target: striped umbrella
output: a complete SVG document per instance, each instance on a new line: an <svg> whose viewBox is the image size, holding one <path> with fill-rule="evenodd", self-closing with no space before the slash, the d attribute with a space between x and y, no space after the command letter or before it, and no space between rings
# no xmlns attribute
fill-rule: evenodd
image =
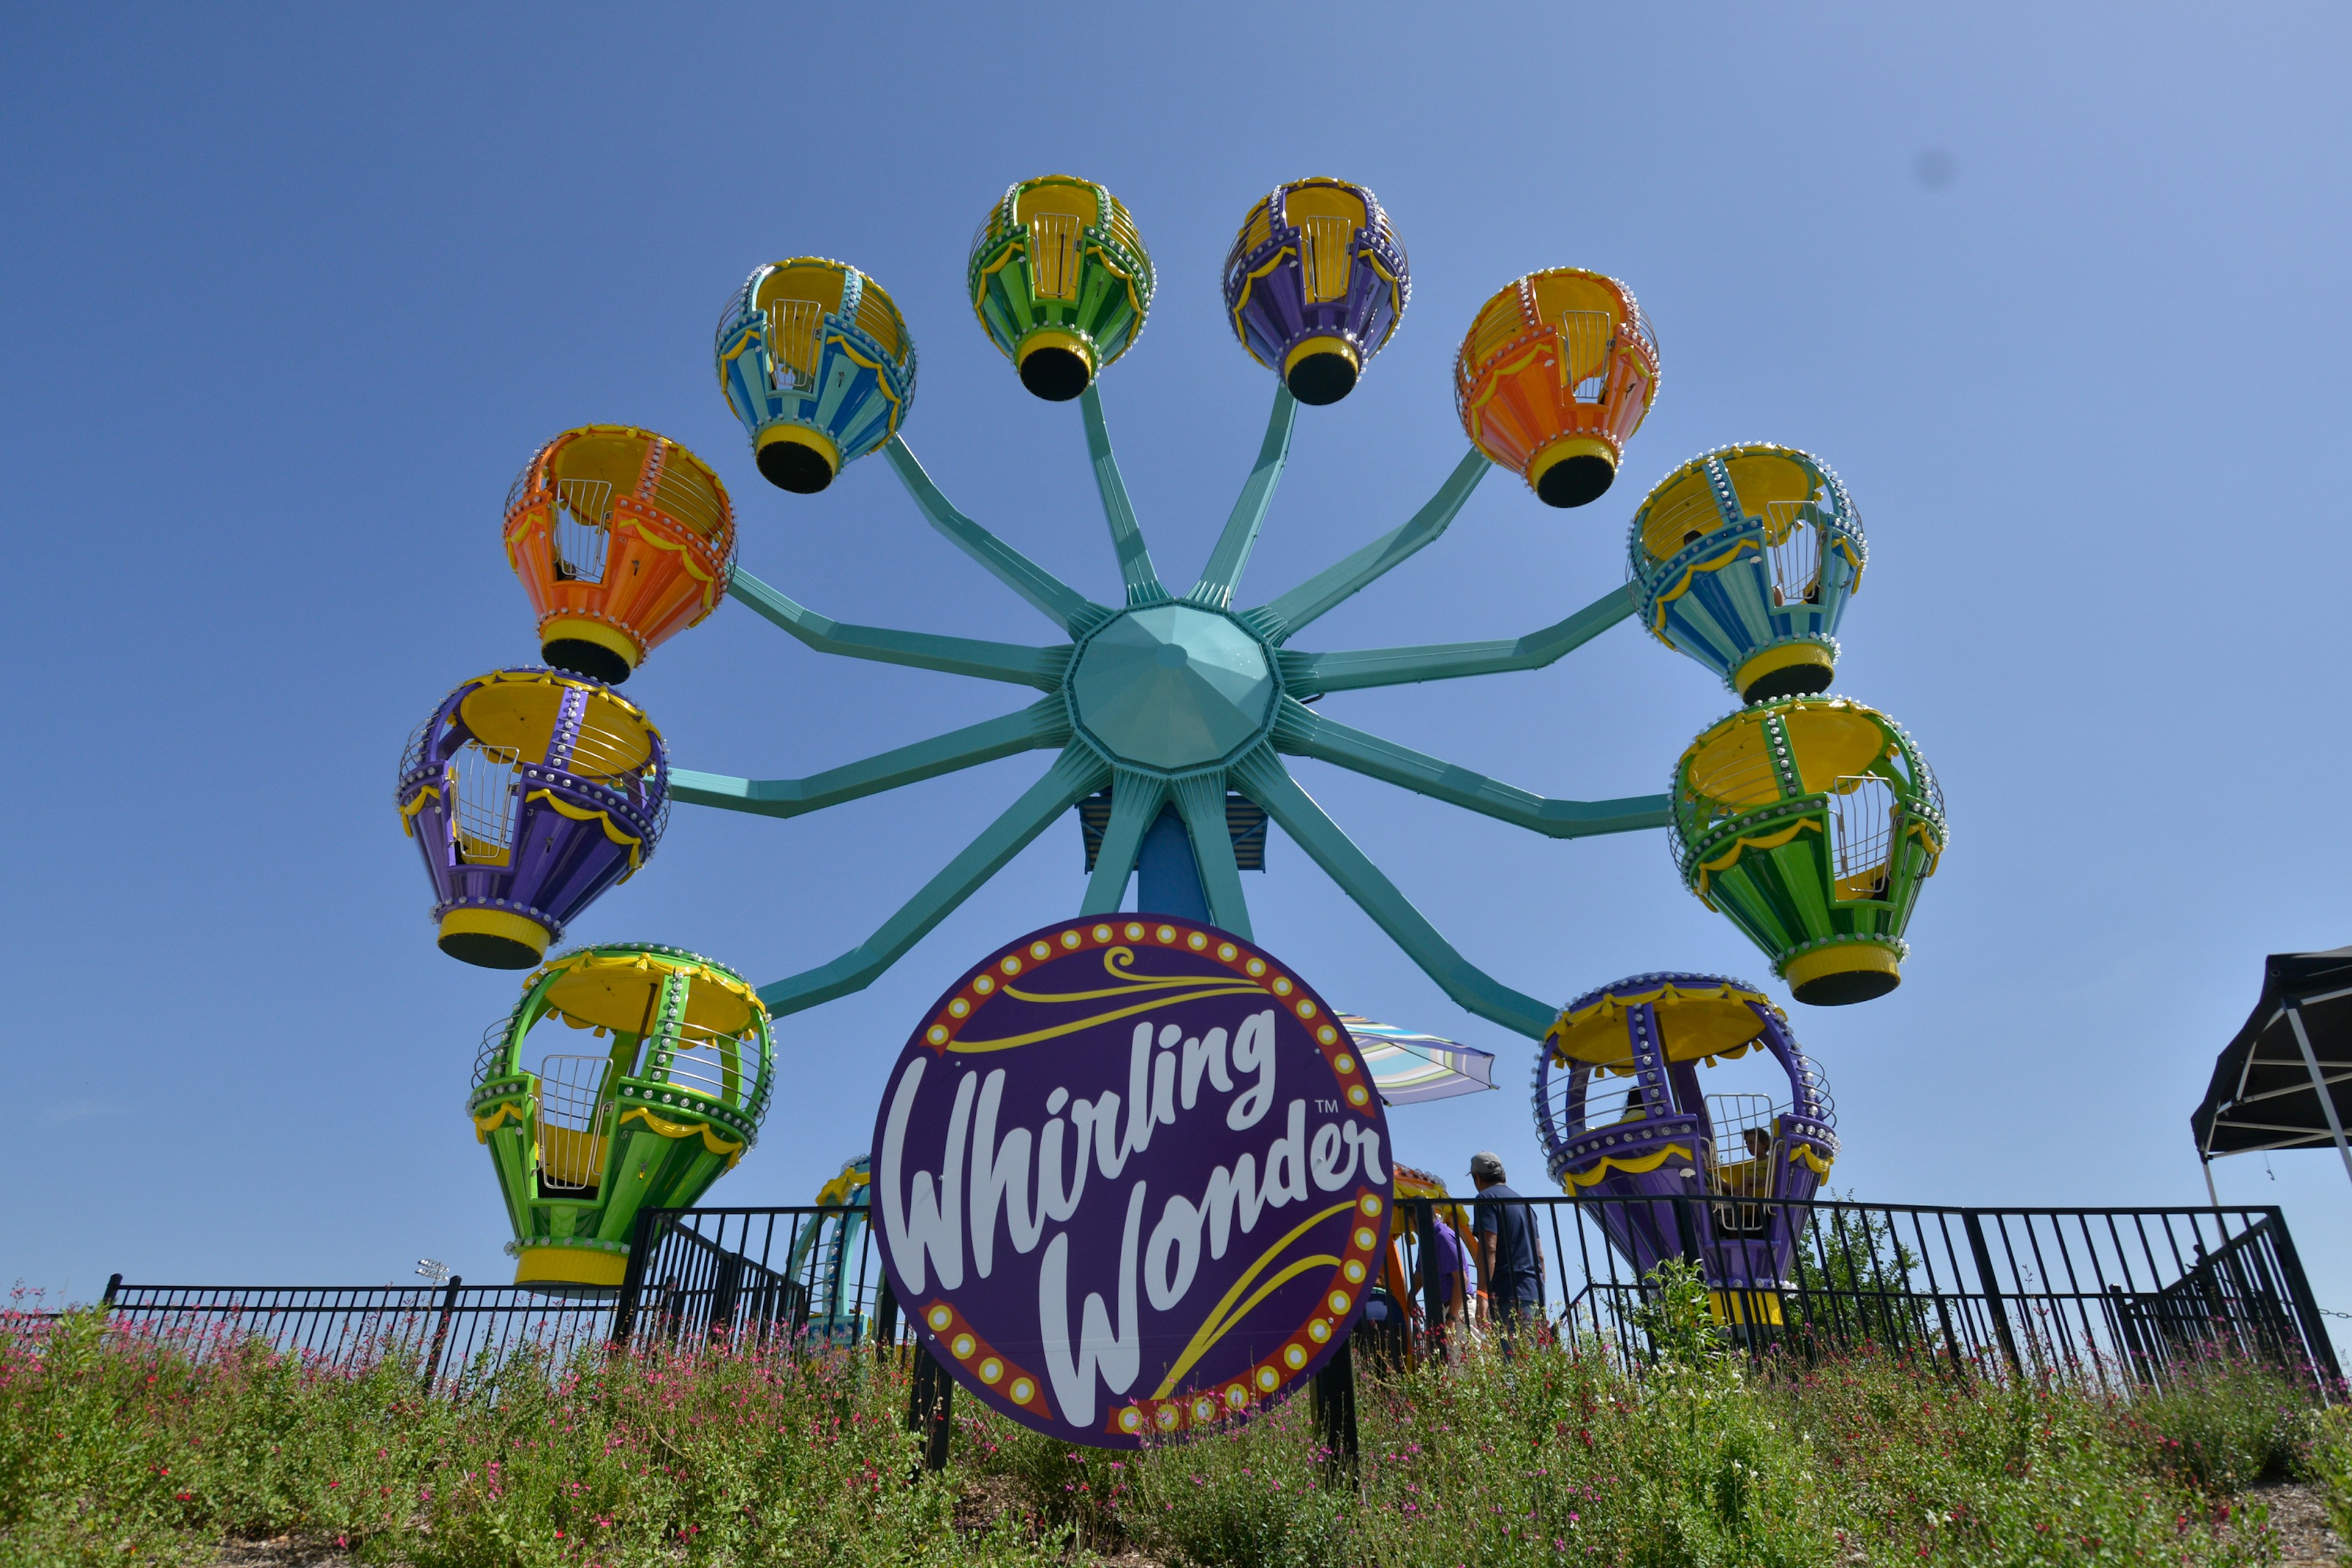
<svg viewBox="0 0 2352 1568"><path fill-rule="evenodd" d="M1358 1043L1359 1051L1384 1103L1392 1106L1430 1101L1494 1089L1490 1077L1494 1054L1456 1042L1342 1013L1337 1018Z"/></svg>

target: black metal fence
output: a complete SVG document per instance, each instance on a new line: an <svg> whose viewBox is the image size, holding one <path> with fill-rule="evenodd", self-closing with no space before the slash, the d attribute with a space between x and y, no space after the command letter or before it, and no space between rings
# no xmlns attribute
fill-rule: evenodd
<svg viewBox="0 0 2352 1568"><path fill-rule="evenodd" d="M519 1286L468 1287L457 1277L442 1285L362 1287L176 1287L126 1284L116 1275L103 1300L110 1332L123 1339L163 1344L203 1361L260 1345L321 1368L355 1372L388 1362L412 1368L430 1386L451 1386L497 1369L525 1348L561 1363L583 1348L600 1348L610 1341L619 1290L585 1290L567 1300Z"/></svg>
<svg viewBox="0 0 2352 1568"><path fill-rule="evenodd" d="M1995 1209L1741 1199L1735 1218L1707 1214L1707 1198L1529 1197L1545 1255L1538 1331L1638 1362L1652 1353L1660 1288L1608 1240L1640 1233L1666 1256L1685 1258L1710 1285L1709 1312L1751 1352L1808 1357L1875 1350L1937 1359L1965 1373L2096 1382L2159 1381L2178 1364L2223 1355L2272 1364L2332 1390L2342 1373L2278 1208ZM608 1342L761 1345L786 1351L907 1342L863 1208L803 1206L649 1211L642 1215L627 1272L619 1288L559 1299L518 1286L237 1289L110 1285L107 1303L115 1331L170 1340L201 1354L255 1339L325 1365L352 1366L397 1356L444 1386L500 1364L524 1347L556 1358ZM1434 1289L1430 1205L1399 1200L1395 1268L1374 1299L1391 1316L1372 1340L1428 1341ZM1793 1235L1772 1285L1721 1285L1757 1278L1752 1235Z"/></svg>

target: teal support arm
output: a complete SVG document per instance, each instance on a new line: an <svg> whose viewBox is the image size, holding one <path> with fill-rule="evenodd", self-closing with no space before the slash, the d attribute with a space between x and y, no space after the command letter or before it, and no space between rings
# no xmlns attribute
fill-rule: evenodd
<svg viewBox="0 0 2352 1568"><path fill-rule="evenodd" d="M894 437L884 448L887 458L929 524L1075 638L1111 616L1112 611L1092 603L954 508L930 479L902 438Z"/></svg>
<svg viewBox="0 0 2352 1568"><path fill-rule="evenodd" d="M1031 750L1062 746L1069 740L1070 729L1066 703L1057 697L1045 699L1024 710L803 778L759 781L683 769L670 770L670 798L685 803L779 817L799 816Z"/></svg>
<svg viewBox="0 0 2352 1568"><path fill-rule="evenodd" d="M1031 686L1047 691L1058 690L1072 653L1070 645L1042 647L844 624L812 611L737 566L728 589L730 595L816 651Z"/></svg>
<svg viewBox="0 0 2352 1568"><path fill-rule="evenodd" d="M1189 775L1175 782L1173 793L1192 843L1194 862L1213 924L1245 940L1254 940L1243 886L1226 816L1226 789L1223 773Z"/></svg>
<svg viewBox="0 0 2352 1568"><path fill-rule="evenodd" d="M1528 1037L1541 1039L1559 1010L1505 985L1470 963L1430 923L1288 774L1267 749L1261 747L1247 753L1233 769L1236 782L1449 996L1467 1010Z"/></svg>
<svg viewBox="0 0 2352 1568"><path fill-rule="evenodd" d="M1286 467L1298 405L1286 385L1277 381L1275 401L1257 459L1233 509L1202 576L1186 596L1188 602L1211 609L1228 609Z"/></svg>
<svg viewBox="0 0 2352 1568"><path fill-rule="evenodd" d="M1104 784L1109 770L1087 748L1073 745L1063 752L1051 769L862 944L830 963L761 988L759 994L774 1016L787 1015L864 989L1072 805Z"/></svg>
<svg viewBox="0 0 2352 1568"><path fill-rule="evenodd" d="M1260 634L1277 645L1365 587L1443 534L1493 464L1475 447L1462 459L1434 497L1404 524L1282 595L1243 616Z"/></svg>
<svg viewBox="0 0 2352 1568"><path fill-rule="evenodd" d="M1118 769L1112 779L1112 810L1081 907L1082 915L1096 916L1118 912L1145 836L1157 818L1165 801L1165 781L1154 775Z"/></svg>
<svg viewBox="0 0 2352 1568"><path fill-rule="evenodd" d="M1617 589L1552 626L1516 639L1313 653L1282 651L1278 656L1286 691L1302 697L1349 689L1543 668L1617 623L1632 616L1635 608L1630 593Z"/></svg>
<svg viewBox="0 0 2352 1568"><path fill-rule="evenodd" d="M1590 837L1665 826L1671 818L1670 796L1658 795L1591 802L1542 797L1324 717L1286 697L1272 740L1278 750L1319 760L1557 838Z"/></svg>
<svg viewBox="0 0 2352 1568"><path fill-rule="evenodd" d="M1127 604L1130 607L1168 601L1169 595L1159 578L1139 525L1108 434L1097 384L1089 383L1080 400L1090 460L1120 569Z"/></svg>

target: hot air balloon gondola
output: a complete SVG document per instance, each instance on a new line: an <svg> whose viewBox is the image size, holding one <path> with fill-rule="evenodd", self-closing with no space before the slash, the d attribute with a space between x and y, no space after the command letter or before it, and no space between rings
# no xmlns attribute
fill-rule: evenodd
<svg viewBox="0 0 2352 1568"><path fill-rule="evenodd" d="M1638 975L1593 991L1570 1004L1547 1034L1536 1080L1536 1121L1550 1175L1570 1194L1623 1200L1597 1206L1610 1243L1640 1276L1696 1250L1713 1289L1717 1318L1742 1324L1775 1323L1808 1211L1787 1201L1811 1199L1838 1152L1833 1110L1821 1071L1801 1050L1769 996L1739 982L1712 975L1666 973ZM1754 1092L1710 1092L1712 1069L1754 1052L1769 1058L1769 1071L1738 1075Z"/></svg>
<svg viewBox="0 0 2352 1568"><path fill-rule="evenodd" d="M856 267L821 258L803 257L767 264L754 269L723 310L714 345L719 379L730 406L751 436L757 465L769 482L792 492L811 493L824 489L845 464L883 447L901 427L915 393L917 361L914 342L888 293Z"/></svg>
<svg viewBox="0 0 2352 1568"><path fill-rule="evenodd" d="M754 1143L772 1093L772 1040L768 1010L740 975L677 947L613 944L579 950L551 962L530 978L514 1013L485 1035L467 1104L478 1141L488 1146L509 1209L519 1262L515 1282L564 1289L616 1287L622 1282L635 1218L642 1209L690 1206Z"/></svg>
<svg viewBox="0 0 2352 1568"><path fill-rule="evenodd" d="M1685 885L1706 903L1728 916L1771 960L1800 1001L1826 1006L1864 1001L1895 988L1907 948L1902 938L1922 885L1935 871L1948 836L1940 788L1907 734L1882 713L1843 698L1822 695L1755 705L1726 718L1697 737L1676 764L1673 797L1673 842Z"/></svg>
<svg viewBox="0 0 2352 1568"><path fill-rule="evenodd" d="M1659 357L1649 323L1622 282L1576 268L1532 273L1500 290L1483 306L1463 341L1455 366L1456 409L1470 441L1494 461L1521 475L1542 500L1555 507L1580 507L1598 498L1612 482L1625 443L1640 426L1656 395Z"/></svg>
<svg viewBox="0 0 2352 1568"><path fill-rule="evenodd" d="M974 236L968 263L968 283L976 315L992 342L1013 361L1025 387L1049 402L1075 399L1132 343L1143 327L1153 289L1152 265L1128 210L1103 187L1071 176L1053 175L1013 184L983 220Z"/></svg>
<svg viewBox="0 0 2352 1568"><path fill-rule="evenodd" d="M631 875L653 852L664 826L668 797L666 746L644 712L604 685L543 668L497 670L459 686L412 735L403 755L396 799L405 827L419 847L435 890L439 947L453 957L489 968L525 968L536 963L571 920L609 887Z"/></svg>
<svg viewBox="0 0 2352 1568"><path fill-rule="evenodd" d="M1276 371L1299 403L1328 405L1347 395L1366 366L1395 331L1410 297L1410 273L1404 251L1371 191L1339 179L1315 178L1280 186L1251 208L1226 258L1223 301L1237 339L1256 362Z"/></svg>
<svg viewBox="0 0 2352 1568"><path fill-rule="evenodd" d="M736 531L730 502L716 475L688 449L652 432L624 426L593 426L562 433L542 447L514 482L506 505L504 536L509 561L530 596L547 662L609 684L623 683L653 647L708 616L725 594L732 567Z"/></svg>
<svg viewBox="0 0 2352 1568"><path fill-rule="evenodd" d="M1654 489L1633 521L1628 544L1629 568L1642 621L1655 637L1716 672L1743 700L1752 702L1824 690L1831 685L1837 646L1833 636L1847 602L1857 590L1867 555L1859 519L1837 475L1811 455L1781 446L1747 445L1721 448L1684 464Z"/></svg>

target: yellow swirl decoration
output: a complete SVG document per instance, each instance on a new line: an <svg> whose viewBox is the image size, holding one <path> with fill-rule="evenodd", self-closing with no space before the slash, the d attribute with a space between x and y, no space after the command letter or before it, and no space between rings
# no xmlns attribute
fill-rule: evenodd
<svg viewBox="0 0 2352 1568"><path fill-rule="evenodd" d="M657 1116L640 1105L625 1112L619 1118L619 1125L625 1126L633 1120L641 1120L656 1133L676 1140L684 1140L698 1132L707 1150L712 1153L727 1156L730 1170L740 1159L745 1143L740 1142L730 1142L718 1137L708 1125L671 1122Z"/></svg>
<svg viewBox="0 0 2352 1568"><path fill-rule="evenodd" d="M1158 1008L1213 996L1264 994L1266 989L1259 983L1236 975L1150 976L1132 973L1133 950L1120 945L1104 950L1103 967L1114 984L1107 988L1060 993L1032 992L1007 985L1003 994L1023 1002L1048 1005L1097 1002L1111 999L1141 996L1141 1000L1017 1036L983 1040L962 1036L948 1045L948 1051L979 1054L1010 1049L1069 1035Z"/></svg>
<svg viewBox="0 0 2352 1568"><path fill-rule="evenodd" d="M1151 1397L1164 1400L1204 1353L1271 1292L1297 1275L1318 1266L1336 1267L1341 1261L1337 1255L1316 1255L1298 1259L1286 1266L1237 1307L1235 1302L1261 1271L1295 1241L1321 1222L1355 1207L1355 1200L1350 1198L1307 1217L1267 1248L1233 1285L1203 1321Z"/></svg>
<svg viewBox="0 0 2352 1568"><path fill-rule="evenodd" d="M1823 1160L1807 1144L1800 1142L1793 1146L1789 1158L1791 1164L1801 1162L1810 1167L1817 1176L1825 1176L1831 1169L1832 1162Z"/></svg>
<svg viewBox="0 0 2352 1568"><path fill-rule="evenodd" d="M1567 1178L1573 1185L1589 1186L1598 1184L1612 1170L1630 1174L1646 1173L1659 1168L1671 1156L1678 1154L1687 1161L1692 1158L1690 1149L1679 1144L1669 1144L1650 1155L1626 1159L1605 1155L1586 1173L1568 1172Z"/></svg>
<svg viewBox="0 0 2352 1568"><path fill-rule="evenodd" d="M1713 873L1732 868L1748 849L1763 851L1780 847L1790 842L1802 831L1823 832L1822 824L1817 817L1807 816L1780 832L1752 837L1743 837L1737 839L1717 858L1700 862L1700 873L1693 890L1712 908L1707 893Z"/></svg>

